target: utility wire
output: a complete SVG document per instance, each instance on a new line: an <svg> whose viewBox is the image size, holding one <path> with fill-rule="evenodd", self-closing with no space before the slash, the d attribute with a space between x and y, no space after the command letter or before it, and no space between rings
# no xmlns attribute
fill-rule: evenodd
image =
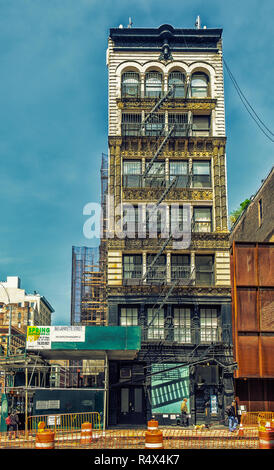
<svg viewBox="0 0 274 470"><path fill-rule="evenodd" d="M241 100L246 109L250 115L257 125L265 135L270 141L274 142L274 141L267 133L267 132L273 136L274 136L274 133L269 129L268 128L260 118L245 96L241 90L237 82L229 68L225 60L223 58L223 61L229 76ZM250 108L254 114L254 115L251 113ZM262 126L258 123L261 122ZM254 116L255 114L256 118Z"/></svg>

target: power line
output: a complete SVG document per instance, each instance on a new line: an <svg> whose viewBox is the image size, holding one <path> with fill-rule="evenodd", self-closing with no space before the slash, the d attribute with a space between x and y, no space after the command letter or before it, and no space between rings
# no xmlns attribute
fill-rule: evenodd
<svg viewBox="0 0 274 470"><path fill-rule="evenodd" d="M224 58L223 61L229 76L241 100L246 109L250 115L257 125L268 139L273 142L274 142L274 141L267 133L267 132L273 136L274 136L274 134L264 123L260 118L245 96L241 90L237 82L227 64ZM261 122L262 126L258 123ZM251 108L252 112L250 110ZM254 115L252 113L253 111ZM256 117L253 116L255 115Z"/></svg>

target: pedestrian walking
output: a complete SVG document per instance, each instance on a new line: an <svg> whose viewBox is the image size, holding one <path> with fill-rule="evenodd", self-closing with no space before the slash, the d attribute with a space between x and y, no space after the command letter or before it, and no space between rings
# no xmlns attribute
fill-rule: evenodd
<svg viewBox="0 0 274 470"><path fill-rule="evenodd" d="M10 423L9 427L10 437L17 438L17 434L18 430L19 420L18 415L16 411L12 411L10 415Z"/></svg>
<svg viewBox="0 0 274 470"><path fill-rule="evenodd" d="M231 405L228 406L225 411L228 418L229 431L232 432L236 429L238 422L236 407L236 403L234 399L231 404Z"/></svg>
<svg viewBox="0 0 274 470"><path fill-rule="evenodd" d="M7 432L9 432L10 428L11 421L10 414L11 414L9 411L7 418L5 420L7 428Z"/></svg>
<svg viewBox="0 0 274 470"><path fill-rule="evenodd" d="M188 411L187 402L187 398L184 398L181 405L181 425L185 427L189 426L188 425Z"/></svg>

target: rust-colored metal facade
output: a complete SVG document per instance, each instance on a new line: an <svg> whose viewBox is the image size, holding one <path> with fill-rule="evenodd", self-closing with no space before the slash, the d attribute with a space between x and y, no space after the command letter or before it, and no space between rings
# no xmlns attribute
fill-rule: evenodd
<svg viewBox="0 0 274 470"><path fill-rule="evenodd" d="M247 243L234 241L231 250L232 300L232 322L235 359L239 366L235 373L236 393L239 397L241 404L246 404L249 411L264 410L274 410L274 363L273 359L274 351L274 243Z"/></svg>

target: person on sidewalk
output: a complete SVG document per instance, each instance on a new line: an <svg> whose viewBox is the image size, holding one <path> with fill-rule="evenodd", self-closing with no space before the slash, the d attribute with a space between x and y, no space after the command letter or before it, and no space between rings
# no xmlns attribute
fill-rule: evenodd
<svg viewBox="0 0 274 470"><path fill-rule="evenodd" d="M9 429L11 438L17 438L17 434L19 421L18 415L16 411L12 411L10 415L10 424Z"/></svg>
<svg viewBox="0 0 274 470"><path fill-rule="evenodd" d="M184 398L181 405L181 424L183 427L187 427L188 425L188 411L187 402L187 398Z"/></svg>
<svg viewBox="0 0 274 470"><path fill-rule="evenodd" d="M233 400L230 406L227 407L225 412L228 417L228 419L229 431L231 432L235 431L238 424L238 420L236 412L236 404L235 400Z"/></svg>

